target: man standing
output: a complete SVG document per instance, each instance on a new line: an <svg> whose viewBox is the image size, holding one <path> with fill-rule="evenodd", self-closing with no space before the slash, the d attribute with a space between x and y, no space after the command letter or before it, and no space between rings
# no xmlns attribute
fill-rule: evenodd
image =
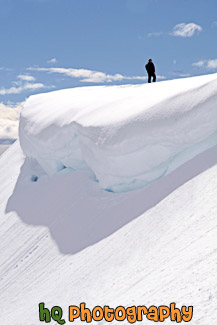
<svg viewBox="0 0 217 325"><path fill-rule="evenodd" d="M145 67L147 71L148 75L148 83L151 83L151 77L153 77L153 82L157 81L156 80L155 69L154 63L153 65L152 59L149 59L149 60Z"/></svg>

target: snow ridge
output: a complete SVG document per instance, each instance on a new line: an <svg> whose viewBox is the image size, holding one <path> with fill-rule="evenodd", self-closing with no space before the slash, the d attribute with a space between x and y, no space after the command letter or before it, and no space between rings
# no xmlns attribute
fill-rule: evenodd
<svg viewBox="0 0 217 325"><path fill-rule="evenodd" d="M117 86L83 87L63 90L32 96L27 100L22 111L19 130L21 146L26 156L36 159L47 174L52 175L66 168L70 170L85 169L92 169L101 187L110 191L118 192L130 190L144 186L169 173L198 154L217 144L217 74L204 76L168 81L152 84Z"/></svg>

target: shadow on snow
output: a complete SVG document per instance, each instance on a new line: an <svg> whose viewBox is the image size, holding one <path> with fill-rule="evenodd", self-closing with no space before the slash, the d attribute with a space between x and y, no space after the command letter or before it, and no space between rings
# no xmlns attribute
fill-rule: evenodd
<svg viewBox="0 0 217 325"><path fill-rule="evenodd" d="M89 246L94 244L113 233L160 202L176 189L197 175L208 169L217 163L217 145L186 163L170 174L151 184L145 188L136 191L116 194L107 192L99 188L98 183L93 181L93 176L90 171L75 171L70 173L58 175L51 178L43 176L36 182L31 181L31 163L27 158L24 162L13 193L9 199L6 208L6 212L15 211L24 223L32 225L42 225L48 228L60 251L64 254L74 254Z"/></svg>

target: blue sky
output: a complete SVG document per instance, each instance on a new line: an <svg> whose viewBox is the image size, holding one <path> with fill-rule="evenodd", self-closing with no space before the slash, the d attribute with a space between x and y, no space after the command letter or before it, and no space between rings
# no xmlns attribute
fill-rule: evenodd
<svg viewBox="0 0 217 325"><path fill-rule="evenodd" d="M15 103L23 100L31 94L69 87L104 84L119 84L148 82L143 78L146 74L144 66L148 59L152 58L156 66L158 80L169 79L217 72L217 0L211 0L48 0L6 0L1 2L0 21L1 48L0 55L0 102L5 103L11 102Z"/></svg>

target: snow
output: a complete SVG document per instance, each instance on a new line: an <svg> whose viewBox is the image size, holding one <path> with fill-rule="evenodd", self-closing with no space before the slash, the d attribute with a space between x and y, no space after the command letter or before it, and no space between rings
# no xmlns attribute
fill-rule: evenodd
<svg viewBox="0 0 217 325"><path fill-rule="evenodd" d="M63 317L68 325L68 306L86 302L88 309L98 305L110 307L140 305L168 305L174 301L178 307L185 305L195 307L190 325L216 325L217 257L217 147L214 134L216 130L215 107L216 75L202 77L164 82L154 85L114 87L91 87L68 90L33 96L28 99L21 116L20 137L22 149L18 139L0 158L0 261L0 283L1 323L5 325L39 325L38 304L43 301L48 309L56 305L63 308ZM159 159L164 157L166 148L170 147L178 151L176 160L171 161L166 175L137 190L120 193L105 191L103 187L105 177L113 190L124 191L132 188L131 180L136 177L130 168L130 161L137 168L138 146L144 141L149 149L150 159L146 166L149 177L153 172L153 164L159 169ZM158 98L147 95L149 102L144 106L143 94L148 88L150 92L158 89ZM125 171L124 185L120 186L121 173ZM129 162L121 156L128 149ZM65 161L67 154L71 154L68 167ZM124 164L116 168L112 161ZM110 179L112 167L115 171L114 178ZM178 83L182 89L178 95ZM100 167L102 177L97 176ZM148 131L153 135L152 143ZM163 323L171 324L169 319ZM68 168L61 169L61 164ZM176 125L176 133L172 123ZM131 150L134 142L135 150ZM148 138L143 137L143 131ZM121 323L127 325L127 320ZM77 319L76 324L82 323ZM52 320L51 325L57 324Z"/></svg>
<svg viewBox="0 0 217 325"><path fill-rule="evenodd" d="M44 301L46 307L50 308L55 305L62 306L67 325L68 305L78 305L84 301L90 309L95 305L125 306L138 305L159 305L174 302L180 307L184 305L194 305L194 314L191 324L200 325L207 324L207 317L210 325L215 325L217 316L216 308L217 270L216 260L217 256L217 229L216 225L217 205L217 147L212 148L196 157L167 176L141 190L118 194L104 191L93 180L89 170L81 170L68 174L56 175L49 179L39 166L24 156L19 147L19 143L15 143L0 159L0 206L1 224L0 228L1 246L0 290L1 310L1 319L3 324L32 325L40 324L38 313L38 304ZM30 181L35 172L41 173L37 183ZM164 324L170 324L168 319Z"/></svg>
<svg viewBox="0 0 217 325"><path fill-rule="evenodd" d="M47 174L52 175L67 167L74 170L85 169L92 170L101 187L110 191L119 192L140 188L169 173L185 162L217 143L217 112L216 108L217 98L217 74L205 76L160 82L155 84L116 86L84 87L64 90L31 96L27 101L21 114L20 129L20 138L21 146L26 156L36 159Z"/></svg>
<svg viewBox="0 0 217 325"><path fill-rule="evenodd" d="M9 145L0 145L0 155L4 152L9 148Z"/></svg>

